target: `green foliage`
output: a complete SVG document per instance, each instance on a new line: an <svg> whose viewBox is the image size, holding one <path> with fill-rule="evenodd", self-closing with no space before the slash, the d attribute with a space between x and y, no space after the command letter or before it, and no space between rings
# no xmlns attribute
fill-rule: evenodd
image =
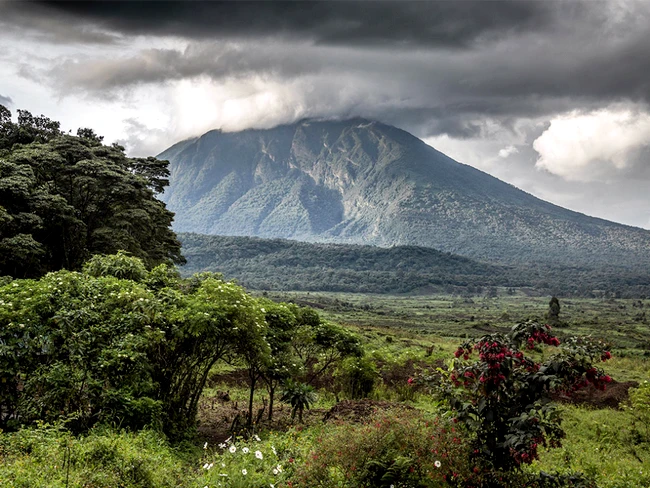
<svg viewBox="0 0 650 488"><path fill-rule="evenodd" d="M148 425L160 427L173 439L177 440L188 434L195 423L198 400L210 370L217 360L243 353L243 345L256 350L266 347L264 315L257 302L236 285L208 275L202 276L200 280L188 283L162 265L147 273L139 259L119 255L94 258L85 269L91 274L63 271L50 273L40 280L15 280L0 288L0 428L12 429L41 420L52 422L63 418L74 431L83 431L98 423L111 423L125 427L138 428Z"/></svg>
<svg viewBox="0 0 650 488"><path fill-rule="evenodd" d="M147 275L147 270L141 260L130 256L123 251L118 251L117 255L96 255L86 262L83 267L84 273L94 277L105 276L112 276L121 279L126 279L138 282L143 281Z"/></svg>
<svg viewBox="0 0 650 488"><path fill-rule="evenodd" d="M428 418L414 410L393 410L375 415L362 424L350 424L328 425L316 442L303 465L299 466L293 479L294 486L303 487L372 488L407 487L439 487L452 485L461 480L469 480L472 474L472 466L469 462L469 444L452 424L440 418Z"/></svg>
<svg viewBox="0 0 650 488"><path fill-rule="evenodd" d="M45 486L55 488L74 488L78 487L113 488L118 486L126 488L179 488L187 484L194 476L182 460L168 445L166 440L158 433L147 430L136 433L119 433L107 430L91 431L88 436L75 438L62 429L45 426L37 428L23 429L16 433L0 435L0 479L3 487L18 488L40 488Z"/></svg>
<svg viewBox="0 0 650 488"><path fill-rule="evenodd" d="M362 357L349 357L342 362L335 373L335 377L339 387L348 398L357 399L368 397L373 391L379 376L376 364L370 356L364 356Z"/></svg>
<svg viewBox="0 0 650 488"><path fill-rule="evenodd" d="M312 404L316 402L317 396L312 386L304 383L297 383L291 380L286 382L281 400L284 402L289 403L292 409L292 420L298 414L299 422L303 423L303 413L305 409L311 408Z"/></svg>
<svg viewBox="0 0 650 488"><path fill-rule="evenodd" d="M77 137L61 133L58 123L41 116L36 118L26 111L19 111L18 122L14 125L8 111L3 108L0 124L0 247L0 273L20 278L41 276L47 272L60 269L79 270L86 259L95 254L111 253L123 249L142 259L148 268L162 263L185 262L180 253L180 245L170 227L174 215L154 196L168 184L167 163L153 158L127 158L122 147L115 145L105 147L91 129L81 129Z"/></svg>
<svg viewBox="0 0 650 488"><path fill-rule="evenodd" d="M316 321L317 315L312 311L302 314L303 320L299 320L291 345L293 351L305 367L304 379L307 384L311 384L343 359L350 356L355 356L359 357L363 355L363 350L358 337L343 327L327 322Z"/></svg>
<svg viewBox="0 0 650 488"><path fill-rule="evenodd" d="M455 354L456 359L448 372L441 370L434 384L455 414L457 419L475 438L475 457L491 469L509 471L538 459L538 448L549 445L553 447L559 446L564 433L561 428L559 412L552 402L552 396L559 391L570 393L590 383L603 390L611 378L593 366L594 362L611 358L603 343L582 338L568 338L559 352L542 362L538 362L524 355L519 349L524 345L531 351L539 344L558 346L559 340L549 333L549 327L532 322L515 325L508 335L497 334L487 335L475 341L467 342L458 348ZM480 356L475 362L470 358L475 351Z"/></svg>

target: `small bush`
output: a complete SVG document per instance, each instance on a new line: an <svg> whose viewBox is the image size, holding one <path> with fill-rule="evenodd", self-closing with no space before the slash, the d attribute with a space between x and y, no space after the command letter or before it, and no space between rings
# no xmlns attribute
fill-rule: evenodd
<svg viewBox="0 0 650 488"><path fill-rule="evenodd" d="M367 398L373 392L377 380L379 376L375 362L367 355L362 357L350 357L343 361L335 373L335 377L338 387L348 398L355 399Z"/></svg>
<svg viewBox="0 0 650 488"><path fill-rule="evenodd" d="M394 410L369 418L367 423L359 425L341 424L329 426L315 442L316 447L310 452L303 464L297 467L292 481L294 486L305 487L370 487L377 488L395 486L425 487L444 486L462 479L471 479L472 467L469 463L468 444L451 422L438 418L428 418L414 410Z"/></svg>
<svg viewBox="0 0 650 488"><path fill-rule="evenodd" d="M283 484L292 469L289 460L293 460L290 454L279 444L273 440L263 441L257 436L253 436L248 441L239 438L235 439L231 438L218 445L218 453L207 452L204 456L200 481L200 486L219 486L233 488L238 488L278 486L287 486Z"/></svg>

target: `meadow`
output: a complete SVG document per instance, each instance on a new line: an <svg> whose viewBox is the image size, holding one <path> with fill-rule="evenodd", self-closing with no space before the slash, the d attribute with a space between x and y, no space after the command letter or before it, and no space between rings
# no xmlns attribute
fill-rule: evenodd
<svg viewBox="0 0 650 488"><path fill-rule="evenodd" d="M506 330L519 321L544 318L549 308L548 299L502 290L495 297L407 296L293 292L289 293L253 292L258 296L315 308L323 318L345 326L359 337L370 363L366 365L374 385L362 400L345 388L345 368L339 366L317 383L317 395L301 422L291 416L291 405L278 403L273 420L267 420L267 391L260 387L254 395L254 412L258 413L253 431L241 428L249 392L244 372L238 366L221 362L212 367L198 406L198 432L193 441L172 444L155 428L132 432L117 425L96 427L84 435L73 436L60 424L43 424L0 435L0 487L94 487L339 486L495 486L484 480L474 485L451 477L477 469L464 455L465 441L454 434L435 436L427 434L437 422L454 431L453 417L437 396L424 388L412 388L410 379L450 363L458 344L469 338ZM650 328L645 317L650 300L602 299L562 299L558 337L589 334L610 342L613 358L602 366L615 383L638 382L644 394L631 403L625 389L620 405L605 406L588 396L560 405L566 437L559 448L540 450L539 459L520 468L516 480L501 479L499 486L595 486L613 488L650 486L650 355ZM361 466L370 451L374 464ZM545 349L533 353L542 359L550 353ZM415 466L420 478L405 475ZM395 471L393 479L387 475L386 462ZM542 471L546 478L534 477Z"/></svg>

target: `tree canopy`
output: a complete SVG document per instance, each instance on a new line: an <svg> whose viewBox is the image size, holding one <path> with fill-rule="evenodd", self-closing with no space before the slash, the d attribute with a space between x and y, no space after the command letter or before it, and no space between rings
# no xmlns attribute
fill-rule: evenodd
<svg viewBox="0 0 650 488"><path fill-rule="evenodd" d="M12 122L11 111L0 105L0 275L19 277L36 277L50 271L61 269L78 270L91 255L113 253L122 249L142 259L148 268L164 263L183 263L180 244L170 227L174 216L156 196L169 184L167 162L152 158L128 158L123 147L116 144L107 147L92 129L80 129L77 136L62 133L59 123L42 116L36 116L19 109L17 123Z"/></svg>

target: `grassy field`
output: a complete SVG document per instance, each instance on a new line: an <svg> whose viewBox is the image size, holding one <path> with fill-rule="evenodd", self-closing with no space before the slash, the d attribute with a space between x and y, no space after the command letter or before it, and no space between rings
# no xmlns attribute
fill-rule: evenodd
<svg viewBox="0 0 650 488"><path fill-rule="evenodd" d="M336 293L282 292L266 292L270 298L312 306L328 319L347 325L382 327L394 330L407 330L423 336L433 335L443 337L472 337L499 330L506 330L516 323L530 319L543 320L549 308L549 297L531 297L523 295L508 295L501 289L502 294L493 298L480 297L466 298L447 296L407 296ZM590 335L604 339L611 343L614 349L625 356L650 356L650 300L616 299L560 299L561 307L560 319L566 324L555 332L561 335Z"/></svg>

